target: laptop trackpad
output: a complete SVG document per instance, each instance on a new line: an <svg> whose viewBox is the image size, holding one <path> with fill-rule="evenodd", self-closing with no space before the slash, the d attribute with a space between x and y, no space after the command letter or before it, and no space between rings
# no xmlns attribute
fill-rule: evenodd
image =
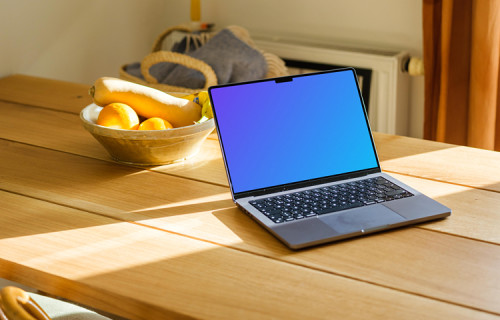
<svg viewBox="0 0 500 320"><path fill-rule="evenodd" d="M328 225L336 231L342 234L357 232L361 230L367 230L386 226L405 221L407 220L393 211L381 205L374 205L372 206L358 208L345 212L332 214L319 217L320 220Z"/></svg>

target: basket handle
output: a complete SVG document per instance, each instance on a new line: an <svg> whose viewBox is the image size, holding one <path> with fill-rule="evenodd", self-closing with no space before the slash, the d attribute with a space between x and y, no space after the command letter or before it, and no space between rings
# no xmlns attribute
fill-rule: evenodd
<svg viewBox="0 0 500 320"><path fill-rule="evenodd" d="M146 56L141 63L141 72L147 82L156 84L158 83L157 79L152 76L149 71L152 66L158 63L165 62L176 63L201 72L205 78L205 86L200 90L207 90L211 86L217 84L217 77L212 67L203 61L184 54L167 51L157 51ZM182 89L186 89L193 90L188 88L179 88Z"/></svg>
<svg viewBox="0 0 500 320"><path fill-rule="evenodd" d="M193 30L190 28L186 26L182 25L178 25L167 29L161 34L158 36L153 45L151 53L152 52L156 52L162 50L162 47L164 39L170 34L175 31L183 31L187 33L191 33Z"/></svg>

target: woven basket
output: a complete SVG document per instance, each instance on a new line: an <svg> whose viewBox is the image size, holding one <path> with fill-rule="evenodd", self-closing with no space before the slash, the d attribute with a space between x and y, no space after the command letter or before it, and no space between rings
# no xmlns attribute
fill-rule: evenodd
<svg viewBox="0 0 500 320"><path fill-rule="evenodd" d="M152 48L152 52L145 57L141 62L141 73L144 79L132 75L126 72L127 65L123 65L120 69L120 78L126 80L155 88L167 92L176 92L195 93L201 91L207 90L210 86L218 84L216 75L212 67L203 61L192 57L186 54L162 50L164 40L171 34L176 31L180 31L186 33L188 37L191 37L192 42L201 46L213 36L216 32L211 32L193 33L193 30L187 26L180 25L169 28L159 35L155 41ZM194 89L176 86L160 83L148 72L153 65L163 62L167 62L179 64L202 73L205 78L205 83L203 88ZM266 61L268 69L266 76L268 78L287 75L287 70L284 61L277 56L273 54L265 52L256 47L248 33L245 29L237 26L231 26L227 28L240 39L253 48L259 51L264 57Z"/></svg>

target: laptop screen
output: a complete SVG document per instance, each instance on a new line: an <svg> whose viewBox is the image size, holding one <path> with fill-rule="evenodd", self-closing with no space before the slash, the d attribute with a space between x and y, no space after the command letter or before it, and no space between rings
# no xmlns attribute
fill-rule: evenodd
<svg viewBox="0 0 500 320"><path fill-rule="evenodd" d="M358 88L354 70L349 69L340 70L251 82L211 87L209 90L229 181L234 193L250 191L370 169L378 168L378 161Z"/></svg>

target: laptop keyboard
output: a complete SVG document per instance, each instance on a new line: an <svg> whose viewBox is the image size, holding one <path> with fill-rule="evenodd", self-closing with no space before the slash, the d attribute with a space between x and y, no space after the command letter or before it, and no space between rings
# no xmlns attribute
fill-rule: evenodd
<svg viewBox="0 0 500 320"><path fill-rule="evenodd" d="M313 189L277 196L250 201L249 203L276 223L287 222L305 218L334 212L357 207L379 203L412 196L413 194L382 177L373 178Z"/></svg>

